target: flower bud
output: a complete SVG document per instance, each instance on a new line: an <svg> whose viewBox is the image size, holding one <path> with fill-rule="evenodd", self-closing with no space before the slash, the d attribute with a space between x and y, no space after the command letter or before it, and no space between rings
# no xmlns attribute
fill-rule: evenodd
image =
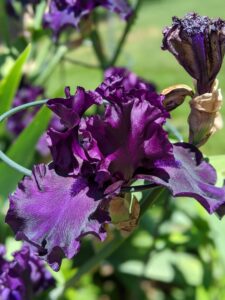
<svg viewBox="0 0 225 300"><path fill-rule="evenodd" d="M163 104L167 111L172 111L183 103L187 95L193 97L194 94L192 90L189 86L182 84L177 84L179 85L174 85L165 89L160 93L165 96L164 101L163 99Z"/></svg>
<svg viewBox="0 0 225 300"><path fill-rule="evenodd" d="M167 27L163 32L164 36L162 48L164 50L168 50L175 56L178 61L184 68L197 82L197 91L200 95L211 91L213 83L221 67L225 51L225 21L218 19L211 19L205 16L200 16L195 13L189 13L182 19L173 16L173 23L171 27Z"/></svg>

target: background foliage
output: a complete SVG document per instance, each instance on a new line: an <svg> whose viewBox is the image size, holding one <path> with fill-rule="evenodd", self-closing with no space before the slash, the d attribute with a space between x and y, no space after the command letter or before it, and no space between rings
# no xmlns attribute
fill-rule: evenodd
<svg viewBox="0 0 225 300"><path fill-rule="evenodd" d="M73 288L64 289L65 282L71 278L84 263L103 247L96 241L86 239L78 256L72 261L65 260L61 271L54 274L58 286L48 295L40 297L43 299L92 300L125 299L134 300L139 299L164 300L196 299L198 300L225 299L225 222L220 220L215 216L209 216L194 200L183 198L174 200L165 191L154 206L148 210L141 220L139 226L133 234L118 244L118 249L98 266L82 277ZM94 68L85 68L62 58L66 51L65 46L54 46L50 38L42 30L40 24L40 16L37 15L28 39L16 34L13 21L8 19L1 9L0 26L2 41L0 48L0 113L10 107L22 76L22 66L32 83L45 86L47 97L63 96L64 86L71 86L72 93L79 84L87 89L96 87L102 81L102 71ZM192 84L191 80L171 55L161 50L162 28L171 23L171 16L182 16L191 10L204 15L225 18L224 0L205 1L197 0L182 1L178 0L145 0L117 64L128 67L142 77L155 83L159 91L168 86L178 83ZM50 115L46 109L42 109L15 142L4 130L4 125L0 126L1 139L0 144L14 160L28 167L41 160L35 152L36 142L47 126ZM0 241L6 243L12 252L19 246L11 237L10 229L4 225L4 217L7 207L7 194L12 191L22 175L0 163L0 206L1 210L0 229ZM211 138L209 142L203 147L203 151L219 173L220 184L225 176L225 128ZM100 28L108 53L112 54L117 40L121 34L124 24L114 16L106 16L101 23ZM75 60L97 64L90 42L87 38L81 46L69 51L65 57ZM187 120L189 107L187 102L175 111L171 122L186 139L188 131ZM221 89L225 92L225 65L219 75ZM12 38L10 42L8 29ZM78 37L74 32L74 40ZM28 41L33 45L28 47ZM140 198L141 194L136 195Z"/></svg>

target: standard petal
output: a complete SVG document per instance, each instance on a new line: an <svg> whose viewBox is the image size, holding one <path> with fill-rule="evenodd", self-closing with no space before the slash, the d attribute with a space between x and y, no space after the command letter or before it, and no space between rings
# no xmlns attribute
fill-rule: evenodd
<svg viewBox="0 0 225 300"><path fill-rule="evenodd" d="M136 176L139 178L143 178L162 186L169 188L175 197L186 196L194 198L200 202L200 203L210 214L216 212L225 202L225 187L216 187L216 173L213 167L204 160L200 151L195 147L186 143L176 143L173 147L174 156L176 160L169 165L164 164L160 165L160 161L158 165L159 170L157 174L153 175L148 174Z"/></svg>
<svg viewBox="0 0 225 300"><path fill-rule="evenodd" d="M64 256L71 258L79 251L81 237L87 234L94 234L102 241L105 237L105 232L102 225L107 220L108 216L101 209L101 218L96 212L101 205L102 194L99 190L96 185L84 178L80 177L75 178L58 176L54 170L50 170L48 166L44 165L39 165L34 167L33 173L31 177L25 177L18 187L14 194L10 195L10 208L6 217L6 221L12 228L16 234L17 239L21 239L25 240L37 248L38 252L47 260L54 270L58 270Z"/></svg>
<svg viewBox="0 0 225 300"><path fill-rule="evenodd" d="M47 106L60 118L61 123L65 125L68 129L78 125L79 120L86 110L91 106L95 104L101 104L102 99L97 93L90 91L86 91L81 87L77 87L75 95L70 95L70 89L67 87L65 90L66 98L59 98L51 99L47 102Z"/></svg>
<svg viewBox="0 0 225 300"><path fill-rule="evenodd" d="M127 92L131 91L133 89L143 89L148 90L152 92L156 91L156 88L154 84L145 80L145 79L139 77L128 69L124 67L111 67L107 69L104 74L105 80L109 77L115 76L122 77L123 79L123 86Z"/></svg>
<svg viewBox="0 0 225 300"><path fill-rule="evenodd" d="M119 99L115 99L116 103L108 105L103 118L96 116L91 117L82 121L80 127L80 136L90 137L82 142L83 146L86 152L89 157L89 161L99 161L98 171L102 172L108 170L112 177L118 180L124 180L127 182L132 179L137 169L146 166L152 169L158 160L162 160L169 159L172 154L172 147L168 140L166 133L161 126L168 114L163 107L157 108L154 103L158 97L154 92L152 97L142 98L142 94L130 99L127 95L127 103L119 103Z"/></svg>

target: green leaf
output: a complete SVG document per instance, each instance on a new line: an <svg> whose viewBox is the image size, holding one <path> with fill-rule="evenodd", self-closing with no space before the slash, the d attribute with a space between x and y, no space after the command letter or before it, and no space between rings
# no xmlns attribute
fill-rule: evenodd
<svg viewBox="0 0 225 300"><path fill-rule="evenodd" d="M20 82L22 75L22 70L25 63L30 53L31 49L31 45L28 45L22 53L15 62L13 66L6 77L0 82L0 114L4 113L5 112L11 108L11 105L14 98ZM2 124L0 128L2 128Z"/></svg>
<svg viewBox="0 0 225 300"><path fill-rule="evenodd" d="M14 143L10 148L7 153L8 156L15 161L25 167L30 167L30 165L34 156L35 150L36 145L40 137L48 125L51 114L50 110L44 106L37 114L31 123L23 131ZM13 169L7 165L1 162L0 167L0 193L4 198L8 196L8 194L14 190L18 182L24 175Z"/></svg>

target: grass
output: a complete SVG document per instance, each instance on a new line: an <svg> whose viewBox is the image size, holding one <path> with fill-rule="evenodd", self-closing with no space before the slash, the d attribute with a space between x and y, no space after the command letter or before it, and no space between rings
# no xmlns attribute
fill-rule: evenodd
<svg viewBox="0 0 225 300"><path fill-rule="evenodd" d="M206 1L198 0L191 0L187 1L175 0L149 0L144 3L123 51L119 58L118 65L123 65L127 66L141 76L155 83L160 91L164 88L177 83L184 83L192 86L192 81L191 79L170 53L161 50L162 34L162 29L167 25L171 25L171 17L175 15L181 17L188 12L194 11L204 15L208 15L211 17L218 17L225 18L225 4L223 0ZM65 63L64 66L59 67L57 71L50 79L48 91L50 95L55 89L56 80L61 94L64 86L70 85L73 91L78 84L87 88L94 88L101 82L102 76L101 71L86 69L82 67ZM225 128L213 136L201 150L207 155L225 154L225 145L224 141L225 133ZM113 44L113 40L117 39L119 35L122 31L123 23L116 19L113 24L111 21L108 28L104 22L101 26L108 52L112 51ZM172 113L172 122L187 139L188 132L187 119L189 112L188 101ZM92 52L91 46L87 41L85 45L70 54L70 57L90 63L96 63L95 58ZM225 66L223 66L219 75L220 85L223 91L225 91ZM223 116L225 113L225 106L222 110Z"/></svg>

